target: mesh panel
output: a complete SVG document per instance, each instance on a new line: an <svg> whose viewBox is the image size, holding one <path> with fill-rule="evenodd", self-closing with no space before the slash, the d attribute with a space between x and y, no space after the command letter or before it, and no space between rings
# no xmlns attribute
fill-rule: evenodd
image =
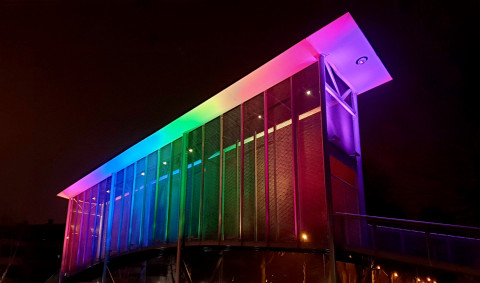
<svg viewBox="0 0 480 283"><path fill-rule="evenodd" d="M262 93L244 103L244 175L243 224L243 234L244 240L263 240L265 232L265 186L264 161L265 156L263 144L264 136L257 138L257 135L264 132L264 95Z"/></svg>
<svg viewBox="0 0 480 283"><path fill-rule="evenodd" d="M240 196L240 151L239 144L241 137L241 118L240 107L237 107L223 115L223 171L223 214L222 221L223 225L224 239L239 239Z"/></svg>
<svg viewBox="0 0 480 283"><path fill-rule="evenodd" d="M300 234L306 233L308 240L305 244L309 244L319 247L327 248L327 229L326 200L324 186L323 152L320 101L318 64L314 63L292 77L292 87L295 111L297 147L297 157L300 221Z"/></svg>
<svg viewBox="0 0 480 283"><path fill-rule="evenodd" d="M82 237L82 229L84 217L83 217L85 213L88 208L89 207L85 206L84 199L85 192L84 192L79 195L78 200L77 215L75 231L76 231L77 235L75 235L75 243L76 241L75 248L74 259L73 259L76 270L81 264L80 255L82 251Z"/></svg>
<svg viewBox="0 0 480 283"><path fill-rule="evenodd" d="M128 245L131 213L132 205L132 196L134 175L135 165L133 164L126 168L125 185L124 190L123 213L121 227L120 246L120 250L123 252L128 250Z"/></svg>
<svg viewBox="0 0 480 283"><path fill-rule="evenodd" d="M202 240L214 240L218 239L219 196L219 169L220 131L220 119L217 118L205 125L205 150L204 154L205 158L204 170L204 193L202 221Z"/></svg>
<svg viewBox="0 0 480 283"><path fill-rule="evenodd" d="M169 186L171 178L170 174L171 160L171 144L168 144L160 149L159 166L158 188L158 192L156 202L155 236L155 243L162 243L166 242L167 220L168 210Z"/></svg>
<svg viewBox="0 0 480 283"><path fill-rule="evenodd" d="M308 234L309 242L323 247L327 247L327 222L326 199L324 185L323 152L321 125L321 112L315 114L298 121L297 133L298 149L298 166L301 225L300 232Z"/></svg>
<svg viewBox="0 0 480 283"><path fill-rule="evenodd" d="M256 198L256 205L257 203L256 212L256 241L266 241L266 202L265 179L265 147L264 136L260 137L256 138L256 170L257 176L256 181L257 185Z"/></svg>
<svg viewBox="0 0 480 283"><path fill-rule="evenodd" d="M256 212L255 199L256 195L255 188L255 147L254 149L255 144L253 140L248 143L244 143L244 180L243 221L243 239L249 241L255 240L255 222Z"/></svg>
<svg viewBox="0 0 480 283"><path fill-rule="evenodd" d="M145 190L146 158L143 158L136 162L135 181L133 193L133 203L131 227L131 234L130 238L129 249L135 249L140 247L141 234L142 222L142 216L144 208Z"/></svg>
<svg viewBox="0 0 480 283"><path fill-rule="evenodd" d="M113 212L111 241L110 254L112 255L116 255L119 249L118 244L119 244L119 240L121 221L121 215L123 208L123 198L124 180L125 170L123 169L116 173L115 184L114 212Z"/></svg>
<svg viewBox="0 0 480 283"><path fill-rule="evenodd" d="M89 223L88 236L87 243L85 251L85 260L86 264L90 264L92 262L93 256L93 248L95 239L94 236L95 227L96 227L98 218L96 217L97 211L98 189L98 185L96 185L91 188L90 189L91 193L90 198L90 202L91 206L90 211L90 216Z"/></svg>
<svg viewBox="0 0 480 283"><path fill-rule="evenodd" d="M70 231L70 235L69 240L70 238L69 267L69 271L71 272L75 270L76 262L76 258L78 246L79 224L77 227L77 223L79 219L78 215L79 207L79 196L77 196L73 198L72 209L72 217Z"/></svg>
<svg viewBox="0 0 480 283"><path fill-rule="evenodd" d="M223 187L224 185L223 204L223 221L224 239L234 239L238 238L239 234L239 190L237 180L237 168L238 164L237 155L237 148L233 148L233 149L224 153L224 180Z"/></svg>
<svg viewBox="0 0 480 283"><path fill-rule="evenodd" d="M273 156L269 156L269 160L274 161L268 165L272 170L273 176L268 175L270 180L269 191L271 207L270 213L271 217L271 236L274 231L276 234L276 239L281 240L295 240L295 226L294 203L293 176L292 128L290 125L275 131L275 134L273 135L274 141L269 142L269 146L273 146L272 150Z"/></svg>
<svg viewBox="0 0 480 283"><path fill-rule="evenodd" d="M102 181L98 186L98 193L96 198L97 202L95 217L95 224L93 233L92 244L93 253L92 260L94 263L99 261L100 257L101 245L101 233L103 228L102 226L103 222L104 210L104 199L105 185Z"/></svg>
<svg viewBox="0 0 480 283"><path fill-rule="evenodd" d="M172 150L171 185L169 205L170 209L169 208L168 231L168 236L167 240L171 243L176 242L178 238L179 210L180 206L181 177L181 172L182 150L182 138L175 140L172 144Z"/></svg>
<svg viewBox="0 0 480 283"><path fill-rule="evenodd" d="M202 171L202 128L199 128L189 133L188 146L189 151L188 153L187 186L185 222L185 234L188 240L199 239L199 222L201 197L202 181L201 175Z"/></svg>
<svg viewBox="0 0 480 283"><path fill-rule="evenodd" d="M267 95L268 111L267 115L269 132L268 135L268 148L269 210L270 223L269 230L270 240L290 241L295 239L295 223L294 200L293 167L293 146L291 114L290 79L287 79L267 91Z"/></svg>
<svg viewBox="0 0 480 283"><path fill-rule="evenodd" d="M83 210L81 228L80 243L79 248L78 261L78 265L82 266L86 264L85 259L85 253L88 236L87 237L88 230L89 215L91 207L90 203L91 195L90 197L91 192L90 188L84 192L83 206Z"/></svg>
<svg viewBox="0 0 480 283"><path fill-rule="evenodd" d="M106 240L106 235L108 215L109 195L107 192L107 188L110 189L110 177L99 184L98 198L97 213L97 223L95 231L94 244L94 262L101 261L104 257L105 246Z"/></svg>
<svg viewBox="0 0 480 283"><path fill-rule="evenodd" d="M146 184L144 211L143 231L142 240L142 246L148 246L152 244L153 238L153 232L155 212L155 204L157 176L158 150L147 156Z"/></svg>

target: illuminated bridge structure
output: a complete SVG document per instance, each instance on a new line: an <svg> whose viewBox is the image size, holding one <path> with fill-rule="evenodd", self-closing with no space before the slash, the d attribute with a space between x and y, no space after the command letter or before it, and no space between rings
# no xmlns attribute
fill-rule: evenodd
<svg viewBox="0 0 480 283"><path fill-rule="evenodd" d="M401 227L388 231L382 225L371 225L387 219L371 219L365 216L365 203L363 190L357 96L390 80L390 75L351 16L347 13L308 37L240 80L98 168L60 193L69 202L61 274L62 280L73 281L88 277L121 282L126 273L147 277L152 274L166 282L201 281L245 281L271 280L277 273L284 277L283 282L294 282L288 273L281 275L281 257L287 259L292 270L297 262L303 262L302 275L320 280L335 279L331 274L346 272L348 268L338 262L375 255L372 238L379 247L381 232L397 235L410 231ZM140 266L133 265L140 258L163 258L163 264L144 261ZM250 263L260 267L260 271L244 266ZM418 233L416 239L421 242L425 234ZM240 263L235 261L235 257L245 259ZM244 279L246 269L251 279ZM278 264L268 270L268 264ZM211 252L217 256L209 260ZM419 256L427 261L435 259ZM130 271L124 270L131 263ZM206 276L200 270L208 270Z"/></svg>

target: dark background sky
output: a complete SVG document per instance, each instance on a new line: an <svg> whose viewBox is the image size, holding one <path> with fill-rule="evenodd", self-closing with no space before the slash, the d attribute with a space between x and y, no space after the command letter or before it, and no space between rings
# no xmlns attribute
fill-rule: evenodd
<svg viewBox="0 0 480 283"><path fill-rule="evenodd" d="M14 1L0 2L0 224L21 222L44 223L50 218L59 223L65 223L67 201L56 197L57 193L129 147L218 92L346 12L350 12L393 77L393 81L359 96L360 120L368 214L374 215L480 226L479 183L480 133L478 119L479 92L476 87L479 79L479 1L455 1L446 6L436 1L318 1L304 2L208 1L163 2L145 1L64 1L30 2Z"/></svg>

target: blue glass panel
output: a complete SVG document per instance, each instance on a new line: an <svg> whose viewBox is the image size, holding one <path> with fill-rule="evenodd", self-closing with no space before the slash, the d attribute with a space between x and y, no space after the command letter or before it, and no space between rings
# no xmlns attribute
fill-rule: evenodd
<svg viewBox="0 0 480 283"><path fill-rule="evenodd" d="M121 227L120 234L120 252L128 251L129 247L130 225L131 220L132 196L134 177L135 169L135 165L133 164L126 168L124 189L123 198L123 206Z"/></svg>
<svg viewBox="0 0 480 283"><path fill-rule="evenodd" d="M155 212L155 202L157 182L157 172L158 154L158 150L148 155L147 159L146 182L146 188L145 195L146 195L144 208L145 210L144 216L143 235L143 246L148 246L152 245L153 241L153 232Z"/></svg>
<svg viewBox="0 0 480 283"><path fill-rule="evenodd" d="M79 266L83 266L86 264L85 259L85 254L87 241L88 237L89 217L90 209L91 189L89 189L84 192L83 202L82 200L81 205L83 205L82 221L81 225L80 240L78 258L78 264Z"/></svg>
<svg viewBox="0 0 480 283"><path fill-rule="evenodd" d="M92 262L93 253L94 233L97 219L96 215L97 211L98 189L98 185L94 185L90 190L90 195L89 199L90 205L89 216L87 236L87 240L85 250L85 257L84 261L86 265L90 265Z"/></svg>
<svg viewBox="0 0 480 283"><path fill-rule="evenodd" d="M98 194L98 203L96 211L96 222L93 240L93 253L94 251L93 261L96 262L101 261L102 257L102 248L104 245L104 239L103 234L106 229L105 225L107 220L105 219L108 215L108 207L106 207L106 198L108 198L106 191L107 191L107 180L102 181L99 185Z"/></svg>
<svg viewBox="0 0 480 283"><path fill-rule="evenodd" d="M114 207L112 227L111 241L110 254L113 255L117 254L119 250L120 236L122 220L123 202L124 198L123 197L125 170L120 170L122 171L117 172L115 177L115 188Z"/></svg>
<svg viewBox="0 0 480 283"><path fill-rule="evenodd" d="M143 218L144 205L145 193L146 158L143 158L136 162L135 184L134 186L132 212L130 249L135 249L140 247L141 242L141 230Z"/></svg>

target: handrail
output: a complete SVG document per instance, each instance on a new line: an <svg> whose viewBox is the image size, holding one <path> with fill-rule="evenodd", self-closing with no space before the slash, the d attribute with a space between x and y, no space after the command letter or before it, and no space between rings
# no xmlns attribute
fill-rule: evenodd
<svg viewBox="0 0 480 283"><path fill-rule="evenodd" d="M339 212L335 212L334 215L337 216L343 216L368 220L370 220L373 222L382 222L400 224L404 224L412 226L420 227L424 227L426 226L436 228L445 228L449 230L467 230L479 233L480 237L480 228L477 227L448 224L430 222L414 220L410 220L393 218L365 215L356 214Z"/></svg>

